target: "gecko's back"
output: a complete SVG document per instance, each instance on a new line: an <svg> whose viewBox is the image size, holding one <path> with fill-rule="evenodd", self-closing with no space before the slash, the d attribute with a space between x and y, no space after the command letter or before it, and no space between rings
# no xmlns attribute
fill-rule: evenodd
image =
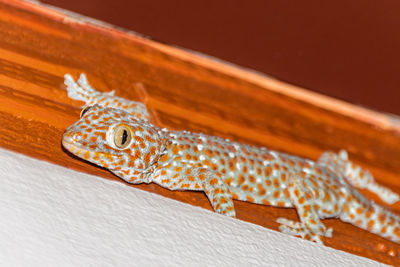
<svg viewBox="0 0 400 267"><path fill-rule="evenodd" d="M341 178L313 161L290 155L269 150L265 148L244 144L213 136L185 131L164 131L165 136L169 142L167 147L170 160L162 164L165 166L177 159L193 167L206 167L222 175L224 182L229 188L234 199L261 204L285 207L292 207L288 186L289 178L294 175L303 175L305 185L313 191L316 202L322 206L324 202L339 200L340 189L346 191L346 185ZM328 212L332 214L336 211L332 210Z"/></svg>

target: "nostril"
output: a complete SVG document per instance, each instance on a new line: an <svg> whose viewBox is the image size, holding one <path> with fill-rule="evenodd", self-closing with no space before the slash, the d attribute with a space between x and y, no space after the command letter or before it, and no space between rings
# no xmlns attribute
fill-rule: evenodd
<svg viewBox="0 0 400 267"><path fill-rule="evenodd" d="M81 140L82 138L82 134L81 132L77 132L73 134L72 139L73 142L77 142Z"/></svg>

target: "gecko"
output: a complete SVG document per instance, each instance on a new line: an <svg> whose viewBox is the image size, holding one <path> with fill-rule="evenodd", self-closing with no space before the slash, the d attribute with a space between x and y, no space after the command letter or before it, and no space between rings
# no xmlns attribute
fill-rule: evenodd
<svg viewBox="0 0 400 267"><path fill-rule="evenodd" d="M364 197L356 188L367 189L377 194L385 203L392 204L399 200L399 195L387 188L376 183L371 173L349 160L347 152L343 149L337 153L325 151L316 162L296 156L205 134L171 130L153 125L150 121L150 116L145 104L114 96L114 92L102 93L92 88L83 73L76 83L70 74L65 74L65 83L69 98L86 102L78 121L66 129L62 141L63 147L74 155L107 169L115 175L132 184L154 183L171 190L192 190L205 192L215 212L235 218L235 211L233 200L246 201L251 203L296 209L300 222L278 217L279 228L281 232L323 244L323 237L332 237L332 228L325 227L321 220L325 218L336 218L400 244L400 217Z"/></svg>

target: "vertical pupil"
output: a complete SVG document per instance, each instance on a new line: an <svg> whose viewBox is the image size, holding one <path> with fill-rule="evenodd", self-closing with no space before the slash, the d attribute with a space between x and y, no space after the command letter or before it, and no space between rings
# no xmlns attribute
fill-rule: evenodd
<svg viewBox="0 0 400 267"><path fill-rule="evenodd" d="M122 139L121 145L124 145L126 143L128 135L126 130L123 130Z"/></svg>

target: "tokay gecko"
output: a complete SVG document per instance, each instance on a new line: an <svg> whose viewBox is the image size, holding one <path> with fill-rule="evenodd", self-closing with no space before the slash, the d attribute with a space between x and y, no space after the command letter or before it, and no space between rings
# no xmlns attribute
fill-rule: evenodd
<svg viewBox="0 0 400 267"><path fill-rule="evenodd" d="M205 192L215 212L229 216L236 217L232 199L266 205L296 208L300 221L298 222L282 218L277 219L281 232L321 243L323 237L332 237L332 229L324 226L320 219L335 217L400 244L400 218L387 210L364 197L354 188L364 188L376 193L385 202L391 204L399 200L399 195L376 183L370 173L349 161L347 153L343 150L338 153L324 152L316 162L291 155L204 134L164 129L150 123L150 116L144 104L117 97L110 93L101 93L92 88L83 73L76 83L68 73L65 79L69 98L86 102L86 107L82 110L80 119L65 131L62 143L67 150L77 156L107 169L127 182L135 184L153 182L171 190L196 190Z"/></svg>

